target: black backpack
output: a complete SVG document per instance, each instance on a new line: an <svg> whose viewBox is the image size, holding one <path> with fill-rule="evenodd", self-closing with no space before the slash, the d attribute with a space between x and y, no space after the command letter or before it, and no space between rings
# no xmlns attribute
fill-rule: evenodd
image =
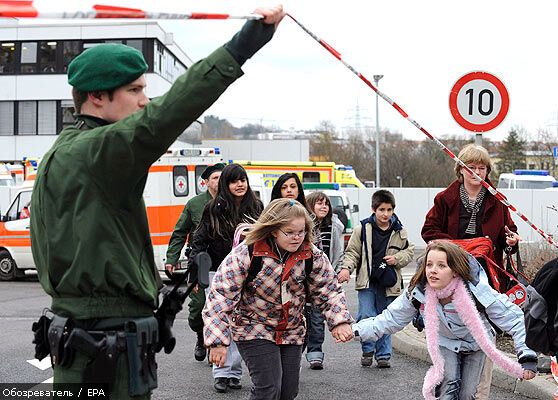
<svg viewBox="0 0 558 400"><path fill-rule="evenodd" d="M535 276L530 286L527 287L527 298L524 306L526 335L526 345L534 351L550 355L554 355L558 353L558 339L557 335L558 327L557 313L558 293L558 259L554 259L542 267Z"/></svg>
<svg viewBox="0 0 558 400"><path fill-rule="evenodd" d="M254 244L249 244L248 248L250 259L250 265L248 270L248 274L244 284L244 288L247 288L249 283L253 281L262 268L262 256L253 256L254 248ZM305 260L305 277L304 284L307 303L310 296L309 291L308 282L310 274L313 268L313 254L311 257Z"/></svg>

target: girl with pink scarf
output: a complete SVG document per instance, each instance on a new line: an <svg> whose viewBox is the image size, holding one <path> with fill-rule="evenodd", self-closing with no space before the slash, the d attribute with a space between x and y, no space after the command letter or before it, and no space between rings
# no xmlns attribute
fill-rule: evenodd
<svg viewBox="0 0 558 400"><path fill-rule="evenodd" d="M522 311L504 295L500 294L490 287L485 272L475 259L458 246L448 241L440 240L429 243L420 267L412 279L408 288L380 316L363 320L353 325L353 332L362 340L377 340L385 334L393 334L402 329L412 321L418 307L425 321L427 345L433 364L426 375L423 387L423 395L426 399L463 400L474 399L486 355L511 376L521 379L531 379L536 375L537 355L525 345L525 328ZM498 350L489 336L495 334L490 322L513 337L518 361L512 360ZM485 312L480 313L474 299L480 303Z"/></svg>

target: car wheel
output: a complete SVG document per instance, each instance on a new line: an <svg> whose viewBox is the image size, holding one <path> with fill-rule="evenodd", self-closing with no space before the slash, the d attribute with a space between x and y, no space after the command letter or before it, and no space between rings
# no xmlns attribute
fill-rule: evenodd
<svg viewBox="0 0 558 400"><path fill-rule="evenodd" d="M5 250L0 250L0 281L9 281L13 280L18 276L17 269L15 261L11 256L9 252Z"/></svg>

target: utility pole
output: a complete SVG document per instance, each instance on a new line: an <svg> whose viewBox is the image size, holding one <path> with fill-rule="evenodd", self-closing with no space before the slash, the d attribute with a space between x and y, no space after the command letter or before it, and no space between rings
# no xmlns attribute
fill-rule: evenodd
<svg viewBox="0 0 558 400"><path fill-rule="evenodd" d="M376 187L381 188L380 179L380 136L379 113L379 97L376 91ZM376 87L379 88L379 80L385 75L374 75L373 78L375 82Z"/></svg>

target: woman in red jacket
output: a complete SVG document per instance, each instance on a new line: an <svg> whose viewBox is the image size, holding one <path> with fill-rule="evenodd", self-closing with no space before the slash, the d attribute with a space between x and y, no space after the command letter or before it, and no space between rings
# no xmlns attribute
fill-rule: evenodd
<svg viewBox="0 0 558 400"><path fill-rule="evenodd" d="M433 206L427 214L421 233L423 239L427 243L436 239L465 239L485 236L491 239L494 249L495 261L502 267L503 251L506 246L512 247L514 252L517 251L517 244L520 239L515 225L506 206L489 193L475 178L463 170L457 162L455 168L457 179L448 188L436 195ZM486 149L480 146L471 144L462 149L458 156L467 166L488 183L492 185L488 177L492 168L490 157Z"/></svg>

